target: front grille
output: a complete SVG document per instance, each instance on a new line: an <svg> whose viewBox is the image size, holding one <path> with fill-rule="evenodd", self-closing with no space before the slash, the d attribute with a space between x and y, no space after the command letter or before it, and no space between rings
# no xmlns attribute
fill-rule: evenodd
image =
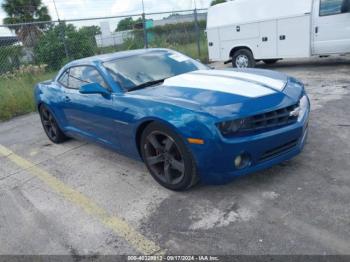
<svg viewBox="0 0 350 262"><path fill-rule="evenodd" d="M272 129L276 127L292 124L296 122L299 116L295 115L291 115L291 113L299 107L299 103L292 105L284 108L269 112L261 114L256 115L249 118L248 123L249 123L244 129L240 130L246 132L251 131L257 131L263 129Z"/></svg>
<svg viewBox="0 0 350 262"><path fill-rule="evenodd" d="M298 139L297 139L283 145L267 151L259 158L259 161L265 161L269 159L273 158L294 148L297 144L298 143Z"/></svg>

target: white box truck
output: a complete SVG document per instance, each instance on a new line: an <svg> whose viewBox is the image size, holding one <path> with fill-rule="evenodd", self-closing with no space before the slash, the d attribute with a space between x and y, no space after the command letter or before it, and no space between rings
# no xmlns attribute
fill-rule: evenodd
<svg viewBox="0 0 350 262"><path fill-rule="evenodd" d="M211 7L208 12L207 29L209 56L210 61L223 61L227 63L232 61L233 66L241 68L254 67L256 62L261 60L268 64L274 63L281 59L292 58L299 58L315 56L325 56L350 53L350 0L234 0Z"/></svg>

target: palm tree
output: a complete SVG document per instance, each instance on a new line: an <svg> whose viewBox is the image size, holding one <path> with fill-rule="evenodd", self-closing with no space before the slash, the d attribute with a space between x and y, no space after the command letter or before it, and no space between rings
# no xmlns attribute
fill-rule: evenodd
<svg viewBox="0 0 350 262"><path fill-rule="evenodd" d="M3 10L7 13L7 17L3 18L3 23L8 25L9 29L14 31L21 42L27 47L34 47L37 41L42 29L48 25L42 24L31 24L29 22L48 21L52 21L47 7L43 5L41 0L4 0L2 6ZM23 23L20 25L15 25L19 23ZM30 24L22 24L24 23L28 23Z"/></svg>

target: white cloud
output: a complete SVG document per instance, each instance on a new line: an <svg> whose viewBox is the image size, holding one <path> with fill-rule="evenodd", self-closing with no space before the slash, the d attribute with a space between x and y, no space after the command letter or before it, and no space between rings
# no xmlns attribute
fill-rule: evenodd
<svg viewBox="0 0 350 262"><path fill-rule="evenodd" d="M5 12L0 8L0 15L1 23L2 21L6 16ZM0 3L1 3L1 2L0 1Z"/></svg>
<svg viewBox="0 0 350 262"><path fill-rule="evenodd" d="M138 14L142 13L142 0L102 0L98 1L94 0L76 0L72 1L66 0L56 0L57 8L61 19L68 19L92 17L114 16L128 14ZM144 0L145 12L160 12L189 9L194 8L194 0ZM56 19L54 6L52 0L44 0L44 2L49 8L51 16ZM209 6L210 0L196 0L197 6L199 8L205 8Z"/></svg>
<svg viewBox="0 0 350 262"><path fill-rule="evenodd" d="M55 0L59 16L61 20L71 19L88 18L137 14L142 14L142 0L67 0ZM152 12L161 12L190 9L194 8L194 0L144 0L146 14ZM42 0L44 5L46 5L53 20L57 20L56 11L52 0ZM211 0L195 0L198 8L204 8L208 7ZM79 25L86 24L99 24L99 21L90 21L82 23L74 23ZM0 7L0 25L2 20L5 14ZM166 16L165 14L158 17ZM3 2L0 0L0 4Z"/></svg>
<svg viewBox="0 0 350 262"><path fill-rule="evenodd" d="M122 14L124 13L127 14L138 11L138 8L139 4L134 1L117 1L119 0L115 1L110 10L111 10L111 15Z"/></svg>
<svg viewBox="0 0 350 262"><path fill-rule="evenodd" d="M72 1L56 1L56 5L59 18L62 19L70 19L78 17L80 18L84 15L86 7L90 5L89 0L76 0ZM47 6L49 10L49 12L53 20L57 20L58 19L56 11L55 6L52 0L43 0L43 4Z"/></svg>
<svg viewBox="0 0 350 262"><path fill-rule="evenodd" d="M1 9L0 10L0 36L6 36L13 35L13 33L5 27L1 27L2 22L3 20L6 16L5 12ZM1 0L0 3L1 5Z"/></svg>

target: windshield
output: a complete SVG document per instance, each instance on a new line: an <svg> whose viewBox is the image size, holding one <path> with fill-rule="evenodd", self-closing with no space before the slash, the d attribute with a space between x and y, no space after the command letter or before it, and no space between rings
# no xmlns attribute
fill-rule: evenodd
<svg viewBox="0 0 350 262"><path fill-rule="evenodd" d="M164 51L153 51L143 54L135 55L110 61L104 63L105 68L107 69L115 81L126 91L134 90L139 86L146 87L148 83L156 82L174 76L185 73L202 69L208 69L208 67L186 56L176 52Z"/></svg>

